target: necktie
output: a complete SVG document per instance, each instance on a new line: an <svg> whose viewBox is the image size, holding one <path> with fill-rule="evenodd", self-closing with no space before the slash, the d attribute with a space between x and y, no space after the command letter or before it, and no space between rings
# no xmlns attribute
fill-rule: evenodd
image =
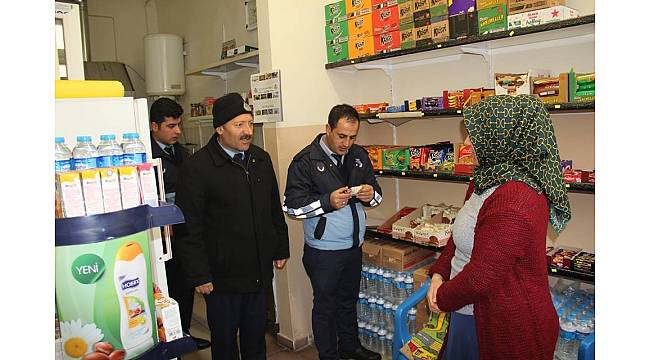
<svg viewBox="0 0 650 360"><path fill-rule="evenodd" d="M236 162L245 167L246 165L244 161L244 155L241 153L236 153L235 155L234 153L233 160Z"/></svg>
<svg viewBox="0 0 650 360"><path fill-rule="evenodd" d="M169 145L165 147L164 150L167 154L173 158L174 156L173 146L171 145Z"/></svg>
<svg viewBox="0 0 650 360"><path fill-rule="evenodd" d="M332 155L336 161L336 166L340 169L342 166L342 155L336 154L332 154Z"/></svg>

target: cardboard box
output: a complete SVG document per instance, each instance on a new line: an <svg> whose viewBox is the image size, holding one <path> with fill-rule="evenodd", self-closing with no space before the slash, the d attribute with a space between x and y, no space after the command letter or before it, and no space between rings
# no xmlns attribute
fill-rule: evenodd
<svg viewBox="0 0 650 360"><path fill-rule="evenodd" d="M587 73L576 73L572 68L568 75L569 97L568 102L590 102L595 101L595 72Z"/></svg>
<svg viewBox="0 0 650 360"><path fill-rule="evenodd" d="M406 24L413 23L413 1L411 0L405 0L404 2L400 2L398 6L399 13L400 19L400 23L401 25Z"/></svg>
<svg viewBox="0 0 650 360"><path fill-rule="evenodd" d="M478 33L478 18L477 13L473 11L474 12L465 13L452 16L449 17L450 39L460 39L479 34Z"/></svg>
<svg viewBox="0 0 650 360"><path fill-rule="evenodd" d="M426 249L417 246L406 244L394 243L390 242L382 246L381 255L381 266L396 271L404 271L417 268L433 262L435 254L433 250Z"/></svg>
<svg viewBox="0 0 650 360"><path fill-rule="evenodd" d="M407 49L414 48L416 44L415 37L415 32L414 23L408 23L400 25L400 45L401 49Z"/></svg>
<svg viewBox="0 0 650 360"><path fill-rule="evenodd" d="M163 342L169 342L183 337L183 333L181 323L180 312L178 303L173 299L168 297L161 293L155 293L155 310L159 339Z"/></svg>
<svg viewBox="0 0 650 360"><path fill-rule="evenodd" d="M365 239L362 245L362 263L365 264L375 266L381 266L382 254L382 247L389 243L386 241L375 239Z"/></svg>
<svg viewBox="0 0 650 360"><path fill-rule="evenodd" d="M400 31L392 31L394 32L385 33L374 36L374 42L375 54L385 53L398 50L400 49Z"/></svg>
<svg viewBox="0 0 650 360"><path fill-rule="evenodd" d="M63 208L63 213L66 218L81 216L86 216L80 174L74 171L70 172L60 173L56 173L56 188L60 195L62 210Z"/></svg>
<svg viewBox="0 0 650 360"><path fill-rule="evenodd" d="M506 7L507 9L508 4L508 0L476 0L476 8L477 10L481 10L490 8L502 5Z"/></svg>
<svg viewBox="0 0 650 360"><path fill-rule="evenodd" d="M372 21L373 35L376 35L395 31L399 31L400 23L399 10L398 6L392 6L379 9L372 12Z"/></svg>
<svg viewBox="0 0 650 360"><path fill-rule="evenodd" d="M426 10L418 11L413 13L414 22L426 21L430 21L431 15L429 10L428 9Z"/></svg>
<svg viewBox="0 0 650 360"><path fill-rule="evenodd" d="M448 17L448 0L431 0L430 5L430 14L432 18L436 18L444 16L444 17Z"/></svg>
<svg viewBox="0 0 650 360"><path fill-rule="evenodd" d="M431 28L432 38L433 43L440 43L448 41L450 36L449 27L449 21L450 20L447 19L437 22L431 24Z"/></svg>
<svg viewBox="0 0 650 360"><path fill-rule="evenodd" d="M347 16L349 20L355 17L366 15L371 13L372 9L372 0L345 0L346 10Z"/></svg>
<svg viewBox="0 0 650 360"><path fill-rule="evenodd" d="M414 13L417 12L430 9L430 4L431 6L430 0L413 0L413 11Z"/></svg>
<svg viewBox="0 0 650 360"><path fill-rule="evenodd" d="M347 21L337 22L330 24L325 25L325 33L326 43L329 45L346 42L349 40L349 30Z"/></svg>
<svg viewBox="0 0 650 360"><path fill-rule="evenodd" d="M118 170L113 168L100 168L100 173L104 211L107 213L122 210L121 195L119 181Z"/></svg>
<svg viewBox="0 0 650 360"><path fill-rule="evenodd" d="M426 204L425 205L394 222L392 226L392 231L391 235L395 238L410 241L414 241L415 237L415 229L421 224L416 220L424 218L429 219L435 215L430 213L436 209L442 209L443 216L439 219L434 219L442 222L451 223L455 217L455 212L457 212L457 208L443 204L434 205Z"/></svg>
<svg viewBox="0 0 650 360"><path fill-rule="evenodd" d="M565 0L508 0L508 14L514 14L532 11L551 7L561 5L565 5Z"/></svg>
<svg viewBox="0 0 650 360"><path fill-rule="evenodd" d="M347 60L349 59L349 55L348 42L327 46L327 59L328 63L330 63Z"/></svg>
<svg viewBox="0 0 650 360"><path fill-rule="evenodd" d="M377 227L377 231L383 233L388 234L392 234L392 224L407 215L416 210L416 208L412 207L404 207L401 209L386 220L384 223Z"/></svg>
<svg viewBox="0 0 650 360"><path fill-rule="evenodd" d="M100 174L99 173L99 169L89 169L80 171L84 199L84 203L86 211L86 215L92 215L104 213Z"/></svg>
<svg viewBox="0 0 650 360"><path fill-rule="evenodd" d="M372 14L369 14L353 18L348 20L348 28L349 40L347 41L352 41L360 38L369 37L373 35Z"/></svg>
<svg viewBox="0 0 650 360"><path fill-rule="evenodd" d="M374 40L373 36L366 37L349 41L348 46L349 59L354 59L374 55Z"/></svg>
<svg viewBox="0 0 650 360"><path fill-rule="evenodd" d="M569 79L569 73L562 73L557 77L535 77L530 79L532 87L532 93L540 98L544 103L549 104L567 103L569 98L569 85L568 87Z"/></svg>
<svg viewBox="0 0 650 360"><path fill-rule="evenodd" d="M343 22L347 20L345 0L342 0L337 2L329 4L324 6L325 14L325 22L330 23Z"/></svg>
<svg viewBox="0 0 650 360"><path fill-rule="evenodd" d="M461 14L465 14L470 12L474 12L476 9L476 0L449 0L448 13L449 17L455 16Z"/></svg>
<svg viewBox="0 0 650 360"><path fill-rule="evenodd" d="M541 25L545 24L579 17L578 11L564 6L556 6L554 7L548 8L527 12L515 14L509 13L508 18L508 29L515 29Z"/></svg>
<svg viewBox="0 0 650 360"><path fill-rule="evenodd" d="M156 184L156 179L154 171L153 165L149 163L144 163L137 166L139 175L139 183L141 199L141 203L149 206L156 207L159 205L158 200L158 194Z"/></svg>
<svg viewBox="0 0 650 360"><path fill-rule="evenodd" d="M137 168L134 166L123 166L117 168L120 181L120 189L123 209L126 209L139 206L141 204L140 199L139 185Z"/></svg>
<svg viewBox="0 0 650 360"><path fill-rule="evenodd" d="M490 8L478 10L478 22L479 34L487 34L506 30L508 25L507 16L507 9L505 5L501 4Z"/></svg>
<svg viewBox="0 0 650 360"><path fill-rule="evenodd" d="M416 21L414 24L416 47L424 47L432 44L431 25L428 19L420 22Z"/></svg>

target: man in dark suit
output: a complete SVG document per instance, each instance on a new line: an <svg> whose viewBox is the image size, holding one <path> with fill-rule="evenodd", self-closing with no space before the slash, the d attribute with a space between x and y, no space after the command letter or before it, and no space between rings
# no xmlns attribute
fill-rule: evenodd
<svg viewBox="0 0 650 360"><path fill-rule="evenodd" d="M150 111L151 146L153 158L160 158L162 162L164 184L166 201L174 203L175 199L176 185L183 162L189 157L189 153L178 141L181 134L181 117L183 110L179 104L169 98L159 98L152 105ZM168 287L170 297L177 301L179 305L182 327L183 331L188 334L191 322L194 298L194 288L186 284L184 272L178 259L173 258L165 263ZM210 342L204 339L193 337L197 344L198 349L210 348Z"/></svg>

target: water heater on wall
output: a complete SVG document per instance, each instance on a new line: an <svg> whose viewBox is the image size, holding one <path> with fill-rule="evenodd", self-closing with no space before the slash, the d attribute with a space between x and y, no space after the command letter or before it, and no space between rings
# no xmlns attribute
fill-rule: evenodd
<svg viewBox="0 0 650 360"><path fill-rule="evenodd" d="M185 91L185 82L183 48L183 39L179 36L171 34L151 34L144 37L145 59L145 68L146 88L148 96L159 95L182 95Z"/></svg>

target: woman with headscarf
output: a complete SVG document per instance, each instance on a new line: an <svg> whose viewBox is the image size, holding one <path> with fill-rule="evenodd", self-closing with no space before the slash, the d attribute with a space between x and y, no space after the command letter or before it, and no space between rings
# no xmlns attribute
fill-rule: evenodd
<svg viewBox="0 0 650 360"><path fill-rule="evenodd" d="M560 162L554 130L549 114L540 100L530 95L509 96L503 95L488 98L464 110L464 124L468 133L467 144L473 145L477 163L466 197L466 202L456 217L451 240L429 272L432 278L427 297L431 310L451 312L450 322L442 358L449 360L479 359L484 360L552 360L557 339L559 323L550 295L545 253L548 222L558 233L564 229L571 216L570 208L560 169Z"/></svg>

